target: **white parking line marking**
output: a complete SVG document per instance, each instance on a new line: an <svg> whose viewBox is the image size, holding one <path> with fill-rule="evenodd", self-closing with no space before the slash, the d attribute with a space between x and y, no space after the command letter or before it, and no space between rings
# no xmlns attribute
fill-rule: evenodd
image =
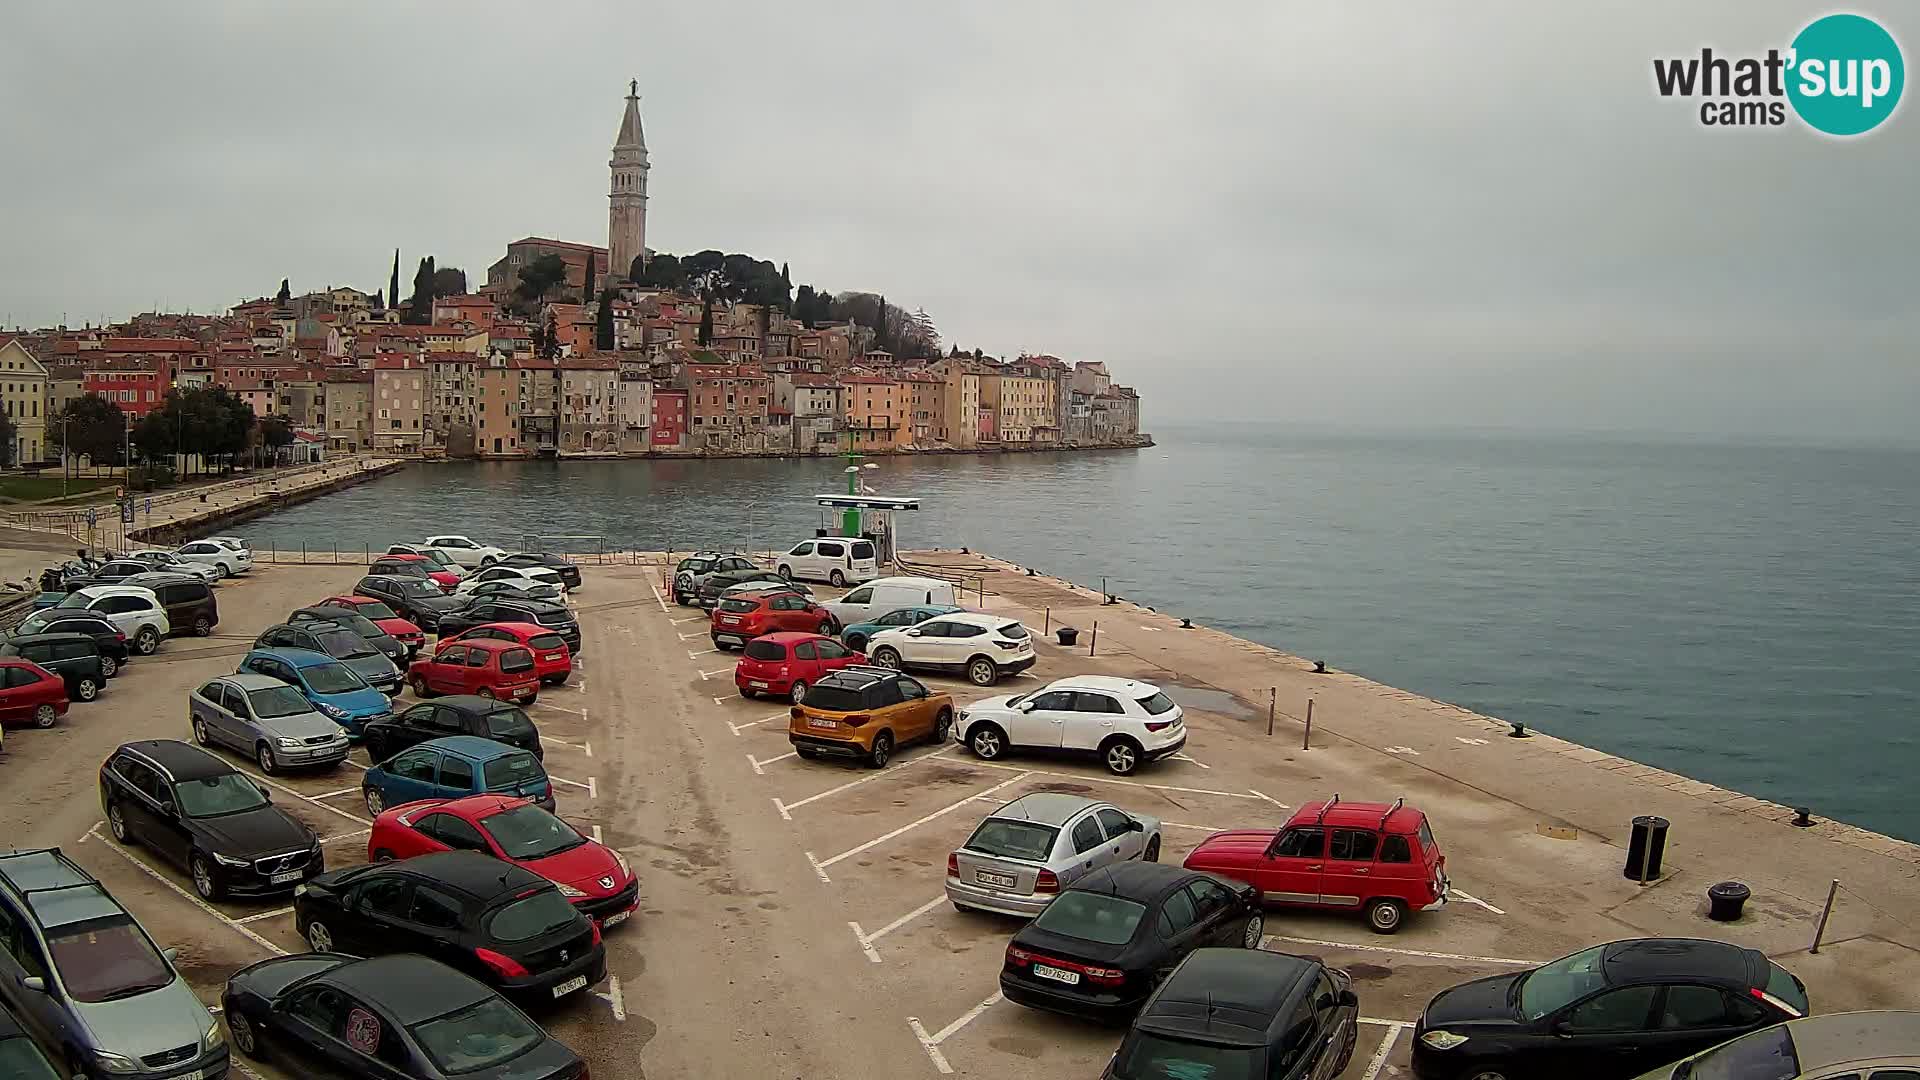
<svg viewBox="0 0 1920 1080"><path fill-rule="evenodd" d="M649 580L649 587L658 602L663 613L670 613L665 600L657 587Z"/></svg>
<svg viewBox="0 0 1920 1080"><path fill-rule="evenodd" d="M701 656L708 655L717 654L722 651L715 648L697 651L688 649L687 654L690 659L696 659Z"/></svg>
<svg viewBox="0 0 1920 1080"><path fill-rule="evenodd" d="M353 838L370 835L370 829L363 829L350 832L337 834L323 838L322 843L330 843Z"/></svg>
<svg viewBox="0 0 1920 1080"><path fill-rule="evenodd" d="M1215 827L1183 823L1163 820L1159 823L1164 827L1172 827L1212 833L1226 831Z"/></svg>
<svg viewBox="0 0 1920 1080"><path fill-rule="evenodd" d="M917 757L909 761L896 762L888 769L876 772L857 780L852 781L793 803L784 803L777 798L773 801L780 809L783 817L789 817L789 812L819 800L864 784L896 775L902 770L918 763L943 757L958 747L950 747L943 750Z"/></svg>
<svg viewBox="0 0 1920 1080"><path fill-rule="evenodd" d="M798 756L796 750L764 761L756 759L752 754L746 755L756 774L757 775L764 775L764 766Z"/></svg>
<svg viewBox="0 0 1920 1080"><path fill-rule="evenodd" d="M703 671L699 672L700 676L704 681L720 675L730 673L735 669L731 668L717 669L713 671Z"/></svg>
<svg viewBox="0 0 1920 1080"><path fill-rule="evenodd" d="M586 708L575 709L542 701L536 701L532 704L536 707L549 709L578 716L584 719L588 714Z"/></svg>
<svg viewBox="0 0 1920 1080"><path fill-rule="evenodd" d="M367 819L346 812L334 807L329 804L307 796L292 788L244 769L237 769L242 773L251 777L257 781L294 796L304 801L362 825L371 826L372 822Z"/></svg>
<svg viewBox="0 0 1920 1080"><path fill-rule="evenodd" d="M347 794L353 794L361 790L357 787L350 788L337 790L310 796L310 798L317 799L325 799Z"/></svg>
<svg viewBox="0 0 1920 1080"><path fill-rule="evenodd" d="M699 621L704 622L710 621L710 617L703 615L699 615L689 617L672 619L671 622L675 624L682 624Z"/></svg>
<svg viewBox="0 0 1920 1080"><path fill-rule="evenodd" d="M1410 747L1401 745L1403 746L1391 746L1382 748L1383 751L1390 754L1406 756L1420 756L1420 752Z"/></svg>
<svg viewBox="0 0 1920 1080"><path fill-rule="evenodd" d="M786 720L790 718L790 713L779 713L755 721L739 724L735 724L729 721L728 725L733 735L738 736L742 730L776 720ZM720 700L716 698L716 703Z"/></svg>
<svg viewBox="0 0 1920 1080"><path fill-rule="evenodd" d="M239 918L233 921L240 924L248 924L253 922L266 920L292 913L294 908L289 906L279 908Z"/></svg>
<svg viewBox="0 0 1920 1080"><path fill-rule="evenodd" d="M971 1009L937 1033L929 1035L918 1017L909 1017L908 1022L915 1035L938 1071L944 1074L951 1074L953 1069L938 1048L940 1044L969 1024L990 1007L1003 999L1000 993L995 994Z"/></svg>
<svg viewBox="0 0 1920 1080"><path fill-rule="evenodd" d="M584 782L548 774L549 780L556 783L566 784L578 788L588 790L591 796L597 798L596 785L597 778L591 776Z"/></svg>
<svg viewBox="0 0 1920 1080"><path fill-rule="evenodd" d="M1015 767L974 760L963 763L975 767L1022 772L1032 776L1056 777L1084 782L1103 783L1193 794L1202 794L1245 799L1261 798L1285 808L1286 805L1254 791L1237 792L1147 783L1103 776L1042 770L1023 770Z"/></svg>
<svg viewBox="0 0 1920 1080"><path fill-rule="evenodd" d="M827 874L825 870L811 851L803 852L816 874L823 883L831 883L831 879Z"/></svg>
<svg viewBox="0 0 1920 1080"><path fill-rule="evenodd" d="M1391 1051L1402 1030L1401 1025L1388 1025L1385 1035L1362 1073L1362 1080L1376 1080L1382 1070Z"/></svg>
<svg viewBox="0 0 1920 1080"><path fill-rule="evenodd" d="M1477 897L1456 888L1449 887L1449 896L1480 907L1496 915L1506 915L1505 911Z"/></svg>
<svg viewBox="0 0 1920 1080"><path fill-rule="evenodd" d="M1186 761L1203 769L1210 770L1210 766L1200 762L1184 753L1177 753L1169 756L1174 759Z"/></svg>
<svg viewBox="0 0 1920 1080"><path fill-rule="evenodd" d="M123 849L117 843L105 842L102 837L104 846L118 854L138 869L201 910L265 949L275 956L285 955L285 951L240 923L220 912L192 893L171 881L140 859ZM99 828L97 824L90 834Z"/></svg>
<svg viewBox="0 0 1920 1080"><path fill-rule="evenodd" d="M978 796L971 795L862 844L816 863L817 867L823 870L843 860L863 853L883 843L963 807ZM1028 775L1024 773L1010 778L979 794L988 795L1026 779Z"/></svg>
<svg viewBox="0 0 1920 1080"><path fill-rule="evenodd" d="M1288 808L1288 804L1279 801L1263 793L1253 789L1247 789L1252 795L1269 802L1280 808L1284 809Z"/></svg>
<svg viewBox="0 0 1920 1080"><path fill-rule="evenodd" d="M1489 741L1486 739L1456 736L1455 741L1468 745L1487 745Z"/></svg>
<svg viewBox="0 0 1920 1080"><path fill-rule="evenodd" d="M704 633L695 633L691 634L683 633L676 634L682 642L709 637Z"/></svg>
<svg viewBox="0 0 1920 1080"><path fill-rule="evenodd" d="M872 944L880 939L947 901L943 893L907 914L902 916L871 934L864 933L859 923L850 921L849 924L860 943L869 960L874 963L881 963L882 959Z"/></svg>
<svg viewBox="0 0 1920 1080"><path fill-rule="evenodd" d="M607 992L593 991L594 996L608 1003L615 1021L624 1022L626 1018L622 993L618 976L609 976Z"/></svg>
<svg viewBox="0 0 1920 1080"><path fill-rule="evenodd" d="M344 758L342 763L363 771L367 770L369 766L360 764L354 761L350 758Z"/></svg>
<svg viewBox="0 0 1920 1080"><path fill-rule="evenodd" d="M1263 939L1263 944L1276 941L1330 948L1377 952L1433 959L1454 960L1500 966L1535 967L1542 961L1458 954L1443 952L1406 949L1384 946L1276 935L1268 934Z"/></svg>
<svg viewBox="0 0 1920 1080"><path fill-rule="evenodd" d="M718 696L712 698L714 705L724 707L730 699Z"/></svg>
<svg viewBox="0 0 1920 1080"><path fill-rule="evenodd" d="M574 743L544 735L540 737L543 743L553 744L581 751L588 757L592 757L593 755L590 743Z"/></svg>

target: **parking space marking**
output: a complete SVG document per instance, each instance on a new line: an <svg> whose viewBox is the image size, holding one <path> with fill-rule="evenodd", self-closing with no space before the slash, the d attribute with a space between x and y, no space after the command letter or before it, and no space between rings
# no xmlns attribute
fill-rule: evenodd
<svg viewBox="0 0 1920 1080"><path fill-rule="evenodd" d="M1211 767L1199 761L1184 753L1177 753L1169 756L1173 759L1185 761L1206 770L1210 770Z"/></svg>
<svg viewBox="0 0 1920 1080"><path fill-rule="evenodd" d="M1376 1080L1382 1070L1391 1051L1403 1028L1398 1024L1390 1024L1378 1047L1370 1059L1362 1074L1362 1080Z"/></svg>
<svg viewBox="0 0 1920 1080"><path fill-rule="evenodd" d="M1328 948L1366 951L1433 959L1453 960L1497 966L1534 967L1539 965L1542 961L1459 954L1444 952L1407 949L1375 945L1268 934L1263 937L1263 947L1270 942L1282 942Z"/></svg>
<svg viewBox="0 0 1920 1080"><path fill-rule="evenodd" d="M710 621L709 617L704 615L697 615L689 617L672 619L671 622L675 624L682 624L699 621Z"/></svg>
<svg viewBox="0 0 1920 1080"><path fill-rule="evenodd" d="M293 913L294 908L289 906L270 910L239 918L233 921L240 924L247 924L258 921L262 921Z"/></svg>
<svg viewBox="0 0 1920 1080"><path fill-rule="evenodd" d="M941 758L952 752L956 747L949 748L920 756L908 761L895 762L890 769L876 771L859 779L843 784L790 804L776 797L772 800L784 820L791 820L790 812L816 801L845 791L858 786L895 775L900 771L920 762Z"/></svg>
<svg viewBox="0 0 1920 1080"><path fill-rule="evenodd" d="M1267 801L1280 808L1285 809L1289 808L1288 805L1261 792L1253 789L1248 789L1251 794L1263 800Z"/></svg>
<svg viewBox="0 0 1920 1080"><path fill-rule="evenodd" d="M597 777L589 777L583 782L557 776L549 773L548 777L551 782L565 784L588 791L591 798L597 798Z"/></svg>
<svg viewBox="0 0 1920 1080"><path fill-rule="evenodd" d="M779 713L754 721L738 724L728 721L728 726L736 737L745 729L776 720L786 720L790 718L790 713ZM716 703L720 700L716 698Z"/></svg>
<svg viewBox="0 0 1920 1080"><path fill-rule="evenodd" d="M708 655L717 654L722 651L717 648L712 648L698 651L690 650L686 651L689 659L696 659L701 656Z"/></svg>
<svg viewBox="0 0 1920 1080"><path fill-rule="evenodd" d="M337 834L323 838L322 843L329 843L370 835L371 829L363 829L350 832Z"/></svg>
<svg viewBox="0 0 1920 1080"><path fill-rule="evenodd" d="M236 770L251 777L257 781L294 796L310 804L362 825L371 826L372 822L367 819L348 813L278 782L244 769Z"/></svg>
<svg viewBox="0 0 1920 1080"><path fill-rule="evenodd" d="M1464 902L1478 906L1496 915L1506 915L1505 911L1477 897L1456 888L1449 886L1448 893L1451 898L1456 898Z"/></svg>
<svg viewBox="0 0 1920 1080"><path fill-rule="evenodd" d="M1193 794L1201 794L1244 799L1263 799L1286 809L1287 805L1263 794L1250 790L1238 792L1139 782L1107 776L1090 775L1043 770L1021 770L1016 767L974 760L963 763L977 767L1022 772L1028 775L1055 777L1091 783L1103 783Z"/></svg>
<svg viewBox="0 0 1920 1080"><path fill-rule="evenodd" d="M677 635L682 642L703 638L707 638L709 635L705 633L695 633L691 634L683 633L677 633Z"/></svg>
<svg viewBox="0 0 1920 1080"><path fill-rule="evenodd" d="M360 789L357 787L336 790L311 796L309 798L318 799L323 799L335 797L342 795L357 793Z"/></svg>
<svg viewBox="0 0 1920 1080"><path fill-rule="evenodd" d="M119 855L139 870L196 907L267 950L275 956L285 955L285 951L239 922L222 913L189 891L176 884L140 859L104 837L100 837L103 846ZM97 823L89 832L90 836L96 833L99 827Z"/></svg>
<svg viewBox="0 0 1920 1080"><path fill-rule="evenodd" d="M725 668L712 671L700 671L699 674L702 680L707 680L720 675L730 673L735 670L732 668Z"/></svg>
<svg viewBox="0 0 1920 1080"><path fill-rule="evenodd" d="M995 992L992 996L971 1009L937 1033L929 1035L918 1017L908 1017L908 1023L937 1070L943 1074L950 1074L954 1071L939 1048L940 1044L965 1027L989 1008L1003 999L1002 993Z"/></svg>
<svg viewBox="0 0 1920 1080"><path fill-rule="evenodd" d="M532 704L536 707L549 709L578 716L585 720L588 714L586 707L576 709L535 700Z"/></svg>
<svg viewBox="0 0 1920 1080"><path fill-rule="evenodd" d="M822 871L843 860L863 853L881 844L963 807L980 795L988 795L1027 779L1029 774L1023 773L1006 780L983 792L968 796L860 845L815 863L816 867Z"/></svg>
<svg viewBox="0 0 1920 1080"><path fill-rule="evenodd" d="M813 852L809 851L802 852L809 862L817 876L824 883L831 884L831 879L827 874L825 870L820 864Z"/></svg>
<svg viewBox="0 0 1920 1080"><path fill-rule="evenodd" d="M657 587L650 580L648 583L651 590L663 613L670 614L670 612L665 601Z"/></svg>
<svg viewBox="0 0 1920 1080"><path fill-rule="evenodd" d="M360 764L354 761L350 757L342 760L342 763L363 771L367 770L369 766Z"/></svg>
<svg viewBox="0 0 1920 1080"><path fill-rule="evenodd" d="M574 743L548 736L542 735L540 740L544 743L551 743L580 751L586 756L592 758L593 754L590 742Z"/></svg>
<svg viewBox="0 0 1920 1080"><path fill-rule="evenodd" d="M848 923L871 963L882 963L882 958L873 946L875 942L945 902L947 897L943 893L907 914L902 916L871 934L864 933L859 923L850 921Z"/></svg>
<svg viewBox="0 0 1920 1080"><path fill-rule="evenodd" d="M608 990L604 993L597 991L592 991L594 996L606 1002L609 1006L615 1020L624 1023L626 1016L619 980L617 976L609 976L608 983Z"/></svg>
<svg viewBox="0 0 1920 1080"><path fill-rule="evenodd" d="M787 759L797 757L797 751L790 752L764 761L759 760L750 754L746 755L756 774L757 775L765 775L763 767Z"/></svg>

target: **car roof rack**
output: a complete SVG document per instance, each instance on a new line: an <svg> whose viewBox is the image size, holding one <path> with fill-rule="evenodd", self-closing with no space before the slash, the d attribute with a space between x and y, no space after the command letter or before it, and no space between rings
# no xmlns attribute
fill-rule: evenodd
<svg viewBox="0 0 1920 1080"><path fill-rule="evenodd" d="M1396 812L1403 807L1405 800L1403 796L1396 799L1382 816L1377 829L1384 830L1387 820Z"/></svg>
<svg viewBox="0 0 1920 1080"><path fill-rule="evenodd" d="M1337 792L1323 804L1318 813L1315 820L1316 825L1323 824L1327 813L1337 805L1340 800L1340 796Z"/></svg>
<svg viewBox="0 0 1920 1080"><path fill-rule="evenodd" d="M895 669L877 665L866 664L868 665L848 665L836 670L843 672L867 675L879 678L890 678L899 676L901 672Z"/></svg>

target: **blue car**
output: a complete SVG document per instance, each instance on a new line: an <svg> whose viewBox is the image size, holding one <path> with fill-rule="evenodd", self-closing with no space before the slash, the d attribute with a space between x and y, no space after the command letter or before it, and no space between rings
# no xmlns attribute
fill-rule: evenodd
<svg viewBox="0 0 1920 1080"><path fill-rule="evenodd" d="M841 637L843 644L854 651L863 652L872 635L879 630L916 625L926 620L963 611L963 607L923 605L894 610L874 620L850 625L843 630Z"/></svg>
<svg viewBox="0 0 1920 1080"><path fill-rule="evenodd" d="M252 649L237 667L237 672L252 672L278 679L300 690L318 711L343 727L351 738L359 738L367 721L392 714L390 700L340 661L320 652L290 648Z"/></svg>
<svg viewBox="0 0 1920 1080"><path fill-rule="evenodd" d="M369 814L376 817L385 810L405 803L430 799L454 799L482 793L528 798L550 813L556 809L553 786L538 758L527 750L475 736L461 735L434 739L416 745L369 769L363 776L363 793Z"/></svg>

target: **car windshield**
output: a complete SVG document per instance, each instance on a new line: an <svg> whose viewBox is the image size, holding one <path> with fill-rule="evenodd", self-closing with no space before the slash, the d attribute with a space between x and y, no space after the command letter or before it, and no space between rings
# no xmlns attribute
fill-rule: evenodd
<svg viewBox="0 0 1920 1080"><path fill-rule="evenodd" d="M130 918L122 916L76 924L51 930L47 935L52 963L71 998L82 1003L97 1003L130 997L168 986L176 976L149 939Z"/></svg>
<svg viewBox="0 0 1920 1080"><path fill-rule="evenodd" d="M549 887L503 905L492 915L488 927L493 941L514 942L524 941L565 928L581 917L555 887Z"/></svg>
<svg viewBox="0 0 1920 1080"><path fill-rule="evenodd" d="M1676 1080L1789 1080L1802 1074L1796 1048L1787 1025L1775 1025L1752 1033L1717 1047L1695 1061L1681 1064L1674 1074Z"/></svg>
<svg viewBox="0 0 1920 1080"><path fill-rule="evenodd" d="M316 638L328 654L339 659L349 659L375 655L377 651L358 633L346 630L319 632Z"/></svg>
<svg viewBox="0 0 1920 1080"><path fill-rule="evenodd" d="M424 577L413 577L397 576L390 579L397 590L404 595L415 596L438 596L443 594L437 585Z"/></svg>
<svg viewBox="0 0 1920 1080"><path fill-rule="evenodd" d="M1146 911L1144 904L1114 896L1069 889L1052 901L1032 925L1039 929L1063 936L1106 944L1118 945L1130 941Z"/></svg>
<svg viewBox="0 0 1920 1080"><path fill-rule="evenodd" d="M1521 1012L1527 1019L1537 1020L1606 985L1602 962L1604 946L1599 946L1550 963L1524 976L1519 987L1519 1001Z"/></svg>
<svg viewBox="0 0 1920 1080"><path fill-rule="evenodd" d="M33 634L42 632L51 620L49 616L33 615L23 620L15 629L16 634Z"/></svg>
<svg viewBox="0 0 1920 1080"><path fill-rule="evenodd" d="M486 716L488 734L497 739L508 739L520 737L535 733L535 728L527 714L519 708L509 707L496 710Z"/></svg>
<svg viewBox="0 0 1920 1080"><path fill-rule="evenodd" d="M18 1080L57 1080L57 1075L27 1036L0 1039L0 1074Z"/></svg>
<svg viewBox="0 0 1920 1080"><path fill-rule="evenodd" d="M267 798L250 779L236 772L177 783L173 788L181 811L190 818L207 818L253 810L268 804Z"/></svg>
<svg viewBox="0 0 1920 1080"><path fill-rule="evenodd" d="M337 614L331 614L332 618L363 638L372 638L383 636L384 632L365 615L342 612Z"/></svg>
<svg viewBox="0 0 1920 1080"><path fill-rule="evenodd" d="M505 756L484 765L488 791L502 791L514 789L530 782L545 780L545 775L538 761L529 753L522 752Z"/></svg>
<svg viewBox="0 0 1920 1080"><path fill-rule="evenodd" d="M968 850L1005 858L1035 861L1044 861L1052 849L1058 833L1056 828L1032 822L989 818L981 823L963 846Z"/></svg>
<svg viewBox="0 0 1920 1080"><path fill-rule="evenodd" d="M76 593L69 593L55 606L62 609L86 608L92 602L92 598Z"/></svg>
<svg viewBox="0 0 1920 1080"><path fill-rule="evenodd" d="M1160 715L1172 709L1175 703L1164 693L1157 691L1151 695L1137 699L1137 703L1150 715Z"/></svg>
<svg viewBox="0 0 1920 1080"><path fill-rule="evenodd" d="M298 690L288 685L248 692L248 702L255 716L262 719L282 718L312 711L312 706Z"/></svg>
<svg viewBox="0 0 1920 1080"><path fill-rule="evenodd" d="M1136 1032L1122 1047L1115 1060L1113 1075L1121 1080L1253 1080L1260 1076L1257 1050L1249 1047L1225 1047L1182 1041L1144 1032Z"/></svg>
<svg viewBox="0 0 1920 1080"><path fill-rule="evenodd" d="M300 670L307 684L314 692L326 694L344 693L367 688L367 684L344 665L337 663L314 664Z"/></svg>
<svg viewBox="0 0 1920 1080"><path fill-rule="evenodd" d="M721 600L718 606L719 610L734 613L752 612L759 606L755 600L742 598L726 598Z"/></svg>
<svg viewBox="0 0 1920 1080"><path fill-rule="evenodd" d="M362 615L370 620L398 618L397 614L389 607L383 603L375 601L355 605L355 607Z"/></svg>
<svg viewBox="0 0 1920 1080"><path fill-rule="evenodd" d="M499 997L490 997L463 1010L414 1026L409 1029L418 1043L441 1072L451 1074L463 1073L503 1063L524 1053L541 1042L544 1037L520 1011Z"/></svg>
<svg viewBox="0 0 1920 1080"><path fill-rule="evenodd" d="M810 708L830 712L854 712L864 707L864 700L861 692L846 687L827 684L816 686L806 693L806 705Z"/></svg>
<svg viewBox="0 0 1920 1080"><path fill-rule="evenodd" d="M482 819L480 825L493 839L508 858L518 860L542 859L587 843L585 838L559 818L539 807L527 804Z"/></svg>
<svg viewBox="0 0 1920 1080"><path fill-rule="evenodd" d="M498 661L500 670L504 673L517 673L533 669L535 665L531 652L524 648L510 648L501 653Z"/></svg>
<svg viewBox="0 0 1920 1080"><path fill-rule="evenodd" d="M435 549L429 549L419 552L427 561L440 568L448 568L455 565L450 558L443 553Z"/></svg>

